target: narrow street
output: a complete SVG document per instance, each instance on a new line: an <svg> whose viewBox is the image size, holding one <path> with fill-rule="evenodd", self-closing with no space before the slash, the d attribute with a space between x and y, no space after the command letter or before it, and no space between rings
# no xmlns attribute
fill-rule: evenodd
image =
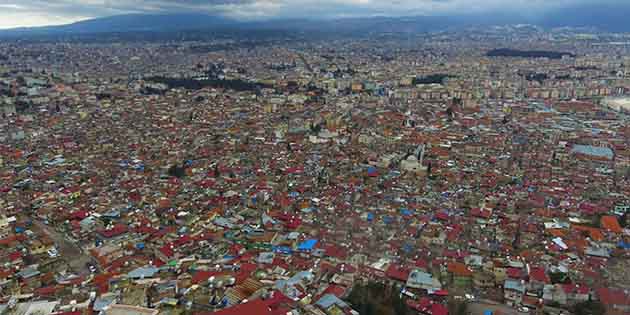
<svg viewBox="0 0 630 315"><path fill-rule="evenodd" d="M52 227L34 218L33 224L39 229L45 232L54 242L56 244L59 257L65 261L73 270L81 275L88 275L90 272L86 265L87 263L91 261L91 257L83 252L79 246L68 240L65 236L58 232Z"/></svg>
<svg viewBox="0 0 630 315"><path fill-rule="evenodd" d="M307 69L310 73L314 73L314 71L313 69L306 59L303 53L297 53L300 59L304 64Z"/></svg>

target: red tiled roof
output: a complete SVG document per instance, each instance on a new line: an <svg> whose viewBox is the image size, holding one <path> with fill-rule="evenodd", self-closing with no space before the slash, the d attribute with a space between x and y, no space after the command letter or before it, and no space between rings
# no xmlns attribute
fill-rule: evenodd
<svg viewBox="0 0 630 315"><path fill-rule="evenodd" d="M447 213L443 212L440 212L435 215L435 217L438 219L443 220L445 221L449 219L449 217Z"/></svg>
<svg viewBox="0 0 630 315"><path fill-rule="evenodd" d="M626 293L620 289L612 289L605 287L603 287L596 290L597 295L598 295L601 302L605 305L630 306L630 294Z"/></svg>
<svg viewBox="0 0 630 315"><path fill-rule="evenodd" d="M143 224L135 228L135 230L134 230L136 233L150 235L157 232L158 230L149 226Z"/></svg>
<svg viewBox="0 0 630 315"><path fill-rule="evenodd" d="M431 315L447 315L449 314L448 309L447 307L441 304L435 303L431 305L430 311Z"/></svg>
<svg viewBox="0 0 630 315"><path fill-rule="evenodd" d="M530 271L529 275L531 279L541 282L545 283L549 283L551 281L550 280L544 269L539 267L534 267L530 269Z"/></svg>
<svg viewBox="0 0 630 315"><path fill-rule="evenodd" d="M199 284L209 279L214 276L218 276L226 274L224 273L226 272L212 271L197 271L192 277L191 282L194 284Z"/></svg>
<svg viewBox="0 0 630 315"><path fill-rule="evenodd" d="M571 283L572 284L563 284L562 287L564 292L568 294L571 293L583 294L587 294L591 291L590 290L587 286L575 284Z"/></svg>
<svg viewBox="0 0 630 315"><path fill-rule="evenodd" d="M611 232L619 234L623 231L616 217L614 216L606 215L608 216L602 216L601 219L601 226L605 229Z"/></svg>
<svg viewBox="0 0 630 315"><path fill-rule="evenodd" d="M428 266L428 262L426 260L419 258L421 259L416 260L415 265L417 267L422 269L427 270L429 265Z"/></svg>
<svg viewBox="0 0 630 315"><path fill-rule="evenodd" d="M386 272L386 276L393 279L401 281L407 281L407 280L409 276L410 270L402 266L398 266L398 265L393 264L388 267L388 268Z"/></svg>
<svg viewBox="0 0 630 315"><path fill-rule="evenodd" d="M26 239L26 237L24 235L20 234L18 235L14 235L6 237L7 238L0 239L0 245L10 245L15 242L19 242L27 240Z"/></svg>
<svg viewBox="0 0 630 315"><path fill-rule="evenodd" d="M435 291L434 290L433 295L442 296L448 296L449 294L450 293L446 290L442 289L440 290Z"/></svg>
<svg viewBox="0 0 630 315"><path fill-rule="evenodd" d="M88 212L84 210L79 210L81 211L77 211L70 213L69 219L72 220L80 220L84 219L89 216L89 214Z"/></svg>
<svg viewBox="0 0 630 315"><path fill-rule="evenodd" d="M193 239L188 235L183 235L174 241L173 242L174 246L179 247L184 245L188 243L193 241Z"/></svg>
<svg viewBox="0 0 630 315"><path fill-rule="evenodd" d="M128 227L126 225L122 224L116 224L112 229L104 230L99 230L98 233L104 237L106 238L110 238L121 235L127 232L128 231Z"/></svg>
<svg viewBox="0 0 630 315"><path fill-rule="evenodd" d="M271 298L265 301L269 307L274 308L284 304L291 304L295 302L286 296L281 292L276 290L272 292L272 294Z"/></svg>
<svg viewBox="0 0 630 315"><path fill-rule="evenodd" d="M492 213L488 210L483 210L479 208L474 208L472 209L471 210L471 215L476 217L485 218L490 218L491 214Z"/></svg>
<svg viewBox="0 0 630 315"><path fill-rule="evenodd" d="M168 234L176 231L177 229L177 228L173 226L170 226L159 230L151 235L149 239L158 239Z"/></svg>
<svg viewBox="0 0 630 315"><path fill-rule="evenodd" d="M356 272L357 270L357 268L356 268L351 265L343 263L341 263L336 266L336 271L340 273L348 273L352 274Z"/></svg>
<svg viewBox="0 0 630 315"><path fill-rule="evenodd" d="M35 294L39 296L48 296L52 295L56 293L58 289L58 287L54 286L50 286L39 288L35 290Z"/></svg>
<svg viewBox="0 0 630 315"><path fill-rule="evenodd" d="M578 231L588 232L590 237L594 240L599 241L603 240L604 239L604 235L602 234L601 229L586 226L576 225L571 225L572 228Z"/></svg>
<svg viewBox="0 0 630 315"><path fill-rule="evenodd" d="M280 267L286 270L287 270L290 268L288 264L287 264L285 260L279 257L275 257L273 260L272 265L275 266Z"/></svg>
<svg viewBox="0 0 630 315"><path fill-rule="evenodd" d="M407 300L406 304L413 309L419 312L427 312L429 308L432 305L433 301L426 297L422 297L419 301L409 300Z"/></svg>
<svg viewBox="0 0 630 315"><path fill-rule="evenodd" d="M10 254L9 255L9 261L13 262L14 261L18 260L22 258L22 253L18 251L17 251Z"/></svg>
<svg viewBox="0 0 630 315"><path fill-rule="evenodd" d="M509 278L517 279L521 279L522 277L522 270L515 268L508 268L506 272Z"/></svg>
<svg viewBox="0 0 630 315"><path fill-rule="evenodd" d="M457 276L472 276L472 272L465 264L457 262L449 262L447 266L448 272L452 273Z"/></svg>
<svg viewBox="0 0 630 315"><path fill-rule="evenodd" d="M332 244L327 244L323 246L326 256L342 259L345 259L347 256L347 251L342 247Z"/></svg>
<svg viewBox="0 0 630 315"><path fill-rule="evenodd" d="M332 294L339 298L340 298L346 293L347 289L344 287L336 285L332 284L334 285L329 285L324 291L313 299L314 301L318 301L321 297L327 294Z"/></svg>
<svg viewBox="0 0 630 315"><path fill-rule="evenodd" d="M158 249L163 254L168 258L170 258L174 256L174 248L173 244L167 244Z"/></svg>

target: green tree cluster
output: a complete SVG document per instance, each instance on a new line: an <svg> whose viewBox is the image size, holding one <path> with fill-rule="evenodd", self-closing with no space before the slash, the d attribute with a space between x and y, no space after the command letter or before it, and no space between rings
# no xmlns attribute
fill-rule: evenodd
<svg viewBox="0 0 630 315"><path fill-rule="evenodd" d="M348 300L353 308L354 309L363 315L407 315L412 313L400 295L399 290L394 287L380 283L374 282L370 282L366 284L356 284L353 288L348 298Z"/></svg>
<svg viewBox="0 0 630 315"><path fill-rule="evenodd" d="M604 305L600 301L589 300L584 302L579 303L574 306L573 313L576 315L604 315L606 312Z"/></svg>

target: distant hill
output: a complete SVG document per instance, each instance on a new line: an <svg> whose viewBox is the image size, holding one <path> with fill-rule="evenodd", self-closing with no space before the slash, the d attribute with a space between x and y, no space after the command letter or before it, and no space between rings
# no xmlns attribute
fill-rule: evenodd
<svg viewBox="0 0 630 315"><path fill-rule="evenodd" d="M179 14L133 14L112 16L92 19L65 25L55 26L24 28L20 28L5 30L0 30L0 35L48 35L71 34L107 33L118 32L155 32L206 29L220 27L236 26L239 22L219 16L214 16L206 14L186 13Z"/></svg>
<svg viewBox="0 0 630 315"><path fill-rule="evenodd" d="M341 34L394 33L408 33L459 29L464 27L516 24L534 24L549 28L556 27L588 27L611 32L630 32L630 23L627 23L626 13L630 11L630 2L612 5L597 5L577 6L526 16L515 13L496 12L474 15L397 17L374 17L334 19L325 21L313 19L279 19L263 21L245 22L215 15L195 13L153 14L134 14L105 17L73 23L68 25L0 30L0 37L22 37L32 35L59 35L138 32L168 32L188 30L264 30L295 32Z"/></svg>
<svg viewBox="0 0 630 315"><path fill-rule="evenodd" d="M190 29L199 29L236 24L238 22L222 17L203 14L166 14L158 15L133 14L129 15L120 15L95 19L74 23L60 28L60 31L93 33L104 32L148 31L164 31Z"/></svg>
<svg viewBox="0 0 630 315"><path fill-rule="evenodd" d="M630 1L618 1L614 4L607 3L601 3L576 6L560 9L545 13L535 17L530 18L530 22L546 27L591 27L610 32L630 32L630 23L628 23L628 12L630 12Z"/></svg>

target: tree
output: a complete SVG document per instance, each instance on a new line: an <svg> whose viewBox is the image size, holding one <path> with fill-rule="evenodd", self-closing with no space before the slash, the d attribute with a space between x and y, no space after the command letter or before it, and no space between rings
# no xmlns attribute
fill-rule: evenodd
<svg viewBox="0 0 630 315"><path fill-rule="evenodd" d="M628 226L628 214L630 211L626 211L619 219L619 223L622 228L627 228Z"/></svg>
<svg viewBox="0 0 630 315"><path fill-rule="evenodd" d="M452 77L454 77L452 75L444 74L432 74L427 76L414 78L412 82L413 85L424 84L443 84L445 79Z"/></svg>
<svg viewBox="0 0 630 315"><path fill-rule="evenodd" d="M168 170L168 175L174 177L178 178L182 178L186 175L184 167L183 167L176 165L172 165Z"/></svg>
<svg viewBox="0 0 630 315"><path fill-rule="evenodd" d="M315 133L316 134L320 132L322 128L320 124L315 124L310 126L312 127L310 128L311 132Z"/></svg>
<svg viewBox="0 0 630 315"><path fill-rule="evenodd" d="M593 184L593 185L588 186L590 187L585 191L584 196L587 199L591 201L599 201L605 197L606 193L602 187Z"/></svg>
<svg viewBox="0 0 630 315"><path fill-rule="evenodd" d="M571 282L571 280L568 275L568 274L560 272L554 272L549 274L550 279L553 285L554 284L566 284Z"/></svg>
<svg viewBox="0 0 630 315"><path fill-rule="evenodd" d="M366 284L356 284L353 288L348 298L349 302L355 310L359 311L360 314L387 315L405 315L410 314L409 309L401 297L398 289L394 287L375 282L370 282Z"/></svg>
<svg viewBox="0 0 630 315"><path fill-rule="evenodd" d="M575 305L573 311L575 315L603 315L607 312L604 306L600 301L594 301L589 299L588 301L582 302Z"/></svg>
<svg viewBox="0 0 630 315"><path fill-rule="evenodd" d="M448 307L449 314L458 315L467 315L468 313L468 302L466 301L458 301L453 299L449 299L447 307Z"/></svg>
<svg viewBox="0 0 630 315"><path fill-rule="evenodd" d="M392 291L396 291L392 295L392 304L395 314L400 315L405 315L409 313L409 309L399 294L396 294L397 289Z"/></svg>
<svg viewBox="0 0 630 315"><path fill-rule="evenodd" d="M448 107L446 110L446 114L449 121L453 120L454 114L452 107Z"/></svg>

